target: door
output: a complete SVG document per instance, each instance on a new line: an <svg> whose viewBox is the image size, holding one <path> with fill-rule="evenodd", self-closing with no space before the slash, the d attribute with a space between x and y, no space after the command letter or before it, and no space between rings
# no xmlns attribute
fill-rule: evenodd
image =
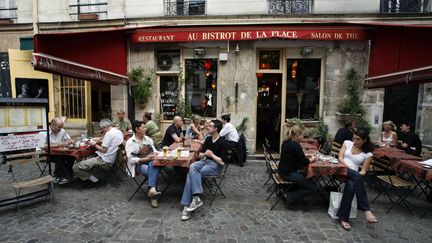
<svg viewBox="0 0 432 243"><path fill-rule="evenodd" d="M282 74L276 73L258 73L257 76L258 83L257 120L256 149L257 153L262 153L263 151L262 145L265 143L265 139L269 139L271 150L279 152L280 136L281 98L281 92Z"/></svg>
<svg viewBox="0 0 432 243"><path fill-rule="evenodd" d="M392 120L398 127L404 122L408 122L416 125L416 117L418 97L418 93L419 85L400 85L402 86L389 87L385 89L384 102L384 108L383 121ZM410 129L415 132L415 126Z"/></svg>

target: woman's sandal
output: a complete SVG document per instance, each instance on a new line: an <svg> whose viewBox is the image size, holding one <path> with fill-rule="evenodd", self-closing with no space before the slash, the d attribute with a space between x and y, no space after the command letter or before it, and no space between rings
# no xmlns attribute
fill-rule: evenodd
<svg viewBox="0 0 432 243"><path fill-rule="evenodd" d="M366 219L368 223L372 224L377 223L378 223L378 219L375 217L371 217Z"/></svg>
<svg viewBox="0 0 432 243"><path fill-rule="evenodd" d="M340 223L342 227L345 231L350 231L351 230L351 226L348 222L342 221L340 221Z"/></svg>

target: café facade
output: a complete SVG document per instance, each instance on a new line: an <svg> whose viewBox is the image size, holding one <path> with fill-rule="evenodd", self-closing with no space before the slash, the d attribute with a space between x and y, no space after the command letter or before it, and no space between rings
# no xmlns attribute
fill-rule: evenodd
<svg viewBox="0 0 432 243"><path fill-rule="evenodd" d="M47 33L35 35L34 42L33 65L36 70L88 80L94 83L105 83L111 85L110 93L112 114L119 110L126 110L131 119L140 119L145 111L153 112L161 123L162 131L171 124L173 116L181 111L188 116L192 114L198 114L206 118L219 117L223 114L231 113L232 123L237 126L247 117L247 126L244 132L250 152L260 151L265 138L280 141L286 131L283 123L286 119L298 117L313 125L320 116L329 126L330 132L333 136L342 123L336 115L337 105L346 93L345 72L351 68L355 68L363 78L368 72L370 42L374 33L374 27L345 24L304 24L302 25L236 25L214 26L156 26L121 28L97 31L70 33ZM130 82L126 74L138 66L154 71L157 77L152 86L152 95L146 104L135 104L130 95ZM367 118L379 133L383 110L382 91L366 90L363 102L368 111Z"/></svg>

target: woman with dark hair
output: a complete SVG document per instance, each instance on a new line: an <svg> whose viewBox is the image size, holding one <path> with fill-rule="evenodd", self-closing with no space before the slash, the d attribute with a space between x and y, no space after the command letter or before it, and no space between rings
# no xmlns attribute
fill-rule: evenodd
<svg viewBox="0 0 432 243"><path fill-rule="evenodd" d="M312 163L316 160L315 156L311 156L310 159L306 157L300 144L303 139L303 128L297 125L293 125L287 134L287 140L284 141L281 148L281 156L279 166L278 168L279 174L284 180L295 182L297 186L296 189L288 192L284 195L288 204L294 204L298 202L307 196L313 194L317 192L317 188L314 182L306 179L305 174L299 171L307 167L309 165L307 164Z"/></svg>
<svg viewBox="0 0 432 243"><path fill-rule="evenodd" d="M348 171L341 203L340 208L337 214L343 229L348 231L352 228L348 222L351 206L354 195L356 195L357 199L358 209L365 211L366 220L370 223L377 223L378 221L376 217L370 212L369 204L362 177L366 174L372 160L372 154L374 147L370 140L369 133L361 130L354 132L353 141L345 140L339 153L339 161L348 167Z"/></svg>
<svg viewBox="0 0 432 243"><path fill-rule="evenodd" d="M152 113L146 112L145 112L143 116L143 121L147 130L146 131L146 135L150 137L154 142L156 149L161 149L162 139L162 135L157 124L153 121L152 120Z"/></svg>

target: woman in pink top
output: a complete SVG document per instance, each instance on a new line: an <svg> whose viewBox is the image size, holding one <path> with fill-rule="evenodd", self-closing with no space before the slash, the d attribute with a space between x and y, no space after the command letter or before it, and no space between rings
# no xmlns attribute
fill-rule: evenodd
<svg viewBox="0 0 432 243"><path fill-rule="evenodd" d="M346 140L343 145L339 153L339 161L348 167L348 172L340 207L337 215L344 230L350 231L351 226L348 222L351 206L354 195L357 197L358 209L365 211L366 220L370 223L377 223L378 221L376 217L372 213L369 208L369 204L366 192L364 186L363 177L366 173L372 160L372 152L374 147L370 140L369 133L359 130L354 133L353 137L353 141Z"/></svg>

